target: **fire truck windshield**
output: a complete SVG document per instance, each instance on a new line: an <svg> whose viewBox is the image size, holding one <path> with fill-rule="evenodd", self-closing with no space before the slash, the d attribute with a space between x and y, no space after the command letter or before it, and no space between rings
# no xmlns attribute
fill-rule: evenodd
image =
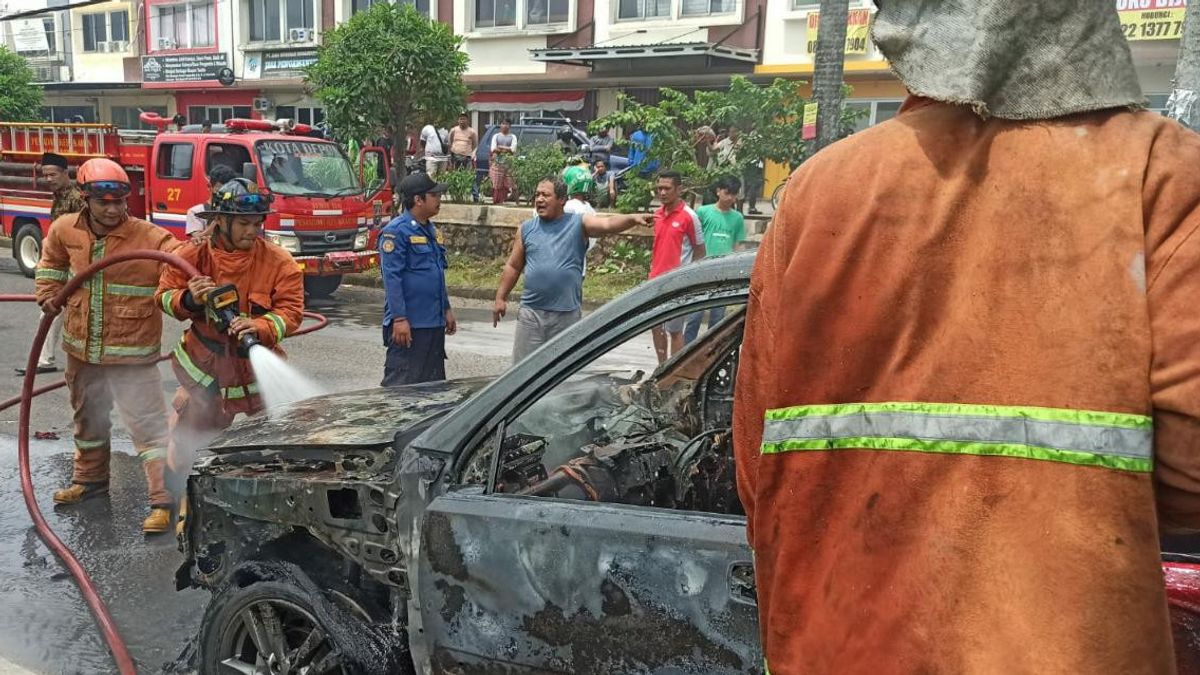
<svg viewBox="0 0 1200 675"><path fill-rule="evenodd" d="M281 195L319 196L328 197L360 194L363 190L348 160L338 147L332 143L309 140L267 140L256 143L260 164L267 186L271 191Z"/></svg>

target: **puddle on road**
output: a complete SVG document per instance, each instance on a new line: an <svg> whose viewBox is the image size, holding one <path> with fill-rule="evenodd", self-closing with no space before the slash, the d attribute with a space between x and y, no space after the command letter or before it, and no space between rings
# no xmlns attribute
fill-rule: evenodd
<svg viewBox="0 0 1200 675"><path fill-rule="evenodd" d="M102 598L106 601L142 673L156 673L177 656L188 638L195 635L208 593L194 590L180 593L174 590L174 574L182 560L171 534L147 538L139 530L147 511L145 479L138 459L122 452L113 452L110 494L70 508L54 507L50 494L70 480L72 449L70 442L34 442L32 474L38 499L48 523L90 573ZM44 673L94 673L114 671L111 659L71 576L34 533L20 491L14 439L0 436L0 652L11 661Z"/></svg>

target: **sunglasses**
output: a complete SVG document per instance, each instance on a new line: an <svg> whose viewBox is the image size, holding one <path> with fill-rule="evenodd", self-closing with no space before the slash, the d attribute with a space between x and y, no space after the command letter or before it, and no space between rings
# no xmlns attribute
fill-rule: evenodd
<svg viewBox="0 0 1200 675"><path fill-rule="evenodd" d="M90 198L105 200L117 200L126 198L131 192L131 186L127 183L116 181L95 181L86 184L82 187L82 191Z"/></svg>

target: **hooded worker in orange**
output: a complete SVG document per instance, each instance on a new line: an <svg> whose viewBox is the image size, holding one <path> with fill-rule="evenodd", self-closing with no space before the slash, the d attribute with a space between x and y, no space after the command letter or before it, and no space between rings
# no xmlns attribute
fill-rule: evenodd
<svg viewBox="0 0 1200 675"><path fill-rule="evenodd" d="M737 383L734 426L738 479L754 551L763 647L771 675L866 673L1167 673L1175 671L1158 542L1160 531L1196 531L1200 517L1200 136L1146 110L1113 3L881 0L873 37L911 93L897 117L819 151L794 174L756 259Z"/></svg>
<svg viewBox="0 0 1200 675"><path fill-rule="evenodd" d="M172 355L172 365L180 386L173 400L172 437L169 462L173 471L186 471L197 448L218 432L228 427L238 413L254 414L263 408L262 400L248 354L237 344L243 336L253 335L262 346L282 355L281 341L300 326L304 304L303 275L288 252L262 238L262 226L269 211L269 195L261 194L254 183L238 177L214 192L212 206L198 215L210 222L207 242L181 249L180 256L197 267L202 276L191 278L172 268L165 268L156 294L162 311L174 319L191 322ZM210 291L228 285L237 288L238 316L227 326L218 326L219 322L205 304Z"/></svg>
<svg viewBox="0 0 1200 675"><path fill-rule="evenodd" d="M66 376L74 418L75 459L71 485L53 494L56 505L71 505L108 492L111 445L111 413L114 403L127 427L146 473L151 510L142 527L148 534L168 531L172 500L163 480L168 438L167 417L156 360L160 352L162 321L154 306L154 294L162 265L156 261L130 261L107 268L96 274L58 308L54 299L69 277L108 255L143 249L174 251L179 243L168 231L129 215L126 200L131 192L130 179L122 167L109 159L94 158L81 165L76 176L87 207L82 211L61 216L51 224L35 275L37 300L45 313L65 312L63 347L68 357Z"/></svg>

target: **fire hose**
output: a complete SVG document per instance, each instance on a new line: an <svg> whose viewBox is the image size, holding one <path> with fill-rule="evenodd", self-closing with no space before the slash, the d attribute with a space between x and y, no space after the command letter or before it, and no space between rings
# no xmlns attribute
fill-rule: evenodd
<svg viewBox="0 0 1200 675"><path fill-rule="evenodd" d="M135 675L136 667L108 609L81 563L53 531L44 518L35 498L29 456L29 431L32 400L35 396L66 386L65 380L41 387L34 387L39 355L55 316L44 314L39 325L29 355L20 396L0 402L0 412L20 402L18 430L18 464L24 501L38 536L59 559L75 580L84 599L95 619L119 672L123 675ZM199 276L199 271L189 263L176 255L156 250L142 250L115 254L93 263L67 282L54 298L55 306L62 307L67 299L97 272L113 265L134 260L154 260L174 266L190 276ZM303 316L316 320L315 324L295 331L292 337L322 329L328 322L323 315L305 311ZM0 294L0 302L34 302L33 295ZM157 361L169 359L170 355L161 355Z"/></svg>

